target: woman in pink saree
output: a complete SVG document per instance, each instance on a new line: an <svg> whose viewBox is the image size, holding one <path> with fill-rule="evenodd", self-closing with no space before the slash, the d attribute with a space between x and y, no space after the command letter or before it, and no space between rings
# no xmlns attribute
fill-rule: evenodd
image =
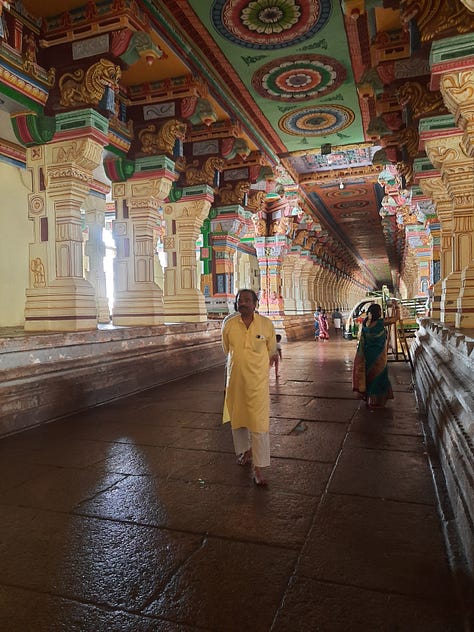
<svg viewBox="0 0 474 632"><path fill-rule="evenodd" d="M320 314L319 317L319 339L322 340L328 340L329 338L329 326L327 317L326 312L327 311L323 309Z"/></svg>

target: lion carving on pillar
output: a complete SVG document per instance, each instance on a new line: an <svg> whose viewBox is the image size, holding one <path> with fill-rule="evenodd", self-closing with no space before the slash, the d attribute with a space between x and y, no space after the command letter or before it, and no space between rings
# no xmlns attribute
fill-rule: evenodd
<svg viewBox="0 0 474 632"><path fill-rule="evenodd" d="M224 159L216 156L212 156L207 158L202 167L199 169L199 163L197 160L193 162L191 166L187 167L185 171L185 176L186 186L193 186L197 184L206 184L211 187L214 187L215 183L215 177L216 171L221 172L225 164Z"/></svg>
<svg viewBox="0 0 474 632"><path fill-rule="evenodd" d="M60 104L65 107L84 105L97 105L101 100L106 89L109 88L115 92L118 90L121 74L120 66L114 64L110 61L106 59L100 59L97 63L93 64L87 71L80 69L76 70L72 73L66 73L61 76L58 83L61 96L60 100Z"/></svg>
<svg viewBox="0 0 474 632"><path fill-rule="evenodd" d="M234 186L229 183L219 190L220 204L225 206L228 205L232 205L236 204L243 205L244 196L250 191L250 183L247 181L240 181Z"/></svg>
<svg viewBox="0 0 474 632"><path fill-rule="evenodd" d="M156 125L152 124L141 130L138 135L139 141L141 144L141 151L147 155L164 153L172 156L176 140L180 140L184 142L187 130L187 124L177 119L171 119L166 122L157 130Z"/></svg>

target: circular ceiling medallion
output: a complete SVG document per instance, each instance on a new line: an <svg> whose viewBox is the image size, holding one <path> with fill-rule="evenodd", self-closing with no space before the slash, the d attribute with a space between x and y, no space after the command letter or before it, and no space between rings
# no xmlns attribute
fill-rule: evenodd
<svg viewBox="0 0 474 632"><path fill-rule="evenodd" d="M295 101L322 96L338 88L346 78L346 70L342 64L331 58L319 55L294 55L274 60L264 65L252 77L252 87L261 95L272 100L290 100Z"/></svg>
<svg viewBox="0 0 474 632"><path fill-rule="evenodd" d="M353 111L343 106L320 106L316 107L304 108L287 114L279 120L279 126L281 130L292 135L311 136L324 136L338 132L344 129L354 121L354 115Z"/></svg>
<svg viewBox="0 0 474 632"><path fill-rule="evenodd" d="M247 48L267 50L276 49L299 44L314 36L327 23L331 10L331 0L214 0L211 11L211 18L214 25L220 35L233 43Z"/></svg>

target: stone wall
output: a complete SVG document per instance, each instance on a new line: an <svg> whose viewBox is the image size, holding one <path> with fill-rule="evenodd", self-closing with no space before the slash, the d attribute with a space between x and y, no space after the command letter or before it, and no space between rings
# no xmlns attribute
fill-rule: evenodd
<svg viewBox="0 0 474 632"><path fill-rule="evenodd" d="M460 537L471 575L474 575L474 398L473 387L474 365L474 332L454 329L428 319L421 319L419 330L411 348L414 365L416 385L427 420L432 439L439 456L453 512L453 525Z"/></svg>
<svg viewBox="0 0 474 632"><path fill-rule="evenodd" d="M20 335L0 339L0 436L11 433L173 380L223 364L225 360L220 341L220 322L206 322L126 328L104 328L96 331L50 334Z"/></svg>

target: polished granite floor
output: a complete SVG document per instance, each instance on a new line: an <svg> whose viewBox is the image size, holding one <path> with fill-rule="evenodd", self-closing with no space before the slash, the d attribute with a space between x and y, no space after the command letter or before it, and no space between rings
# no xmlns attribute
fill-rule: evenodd
<svg viewBox="0 0 474 632"><path fill-rule="evenodd" d="M223 394L223 369L219 368L81 413L0 441L0 630L4 632L315 632L448 632L469 631L469 595L449 523L449 507L439 511L433 480L438 470L425 444L407 363L389 363L395 398L383 412L370 412L353 397L350 381L355 342L331 339L327 342L304 341L284 344L280 379L271 376L271 464L268 488L254 486L249 467L236 465L229 426L220 423Z"/></svg>

